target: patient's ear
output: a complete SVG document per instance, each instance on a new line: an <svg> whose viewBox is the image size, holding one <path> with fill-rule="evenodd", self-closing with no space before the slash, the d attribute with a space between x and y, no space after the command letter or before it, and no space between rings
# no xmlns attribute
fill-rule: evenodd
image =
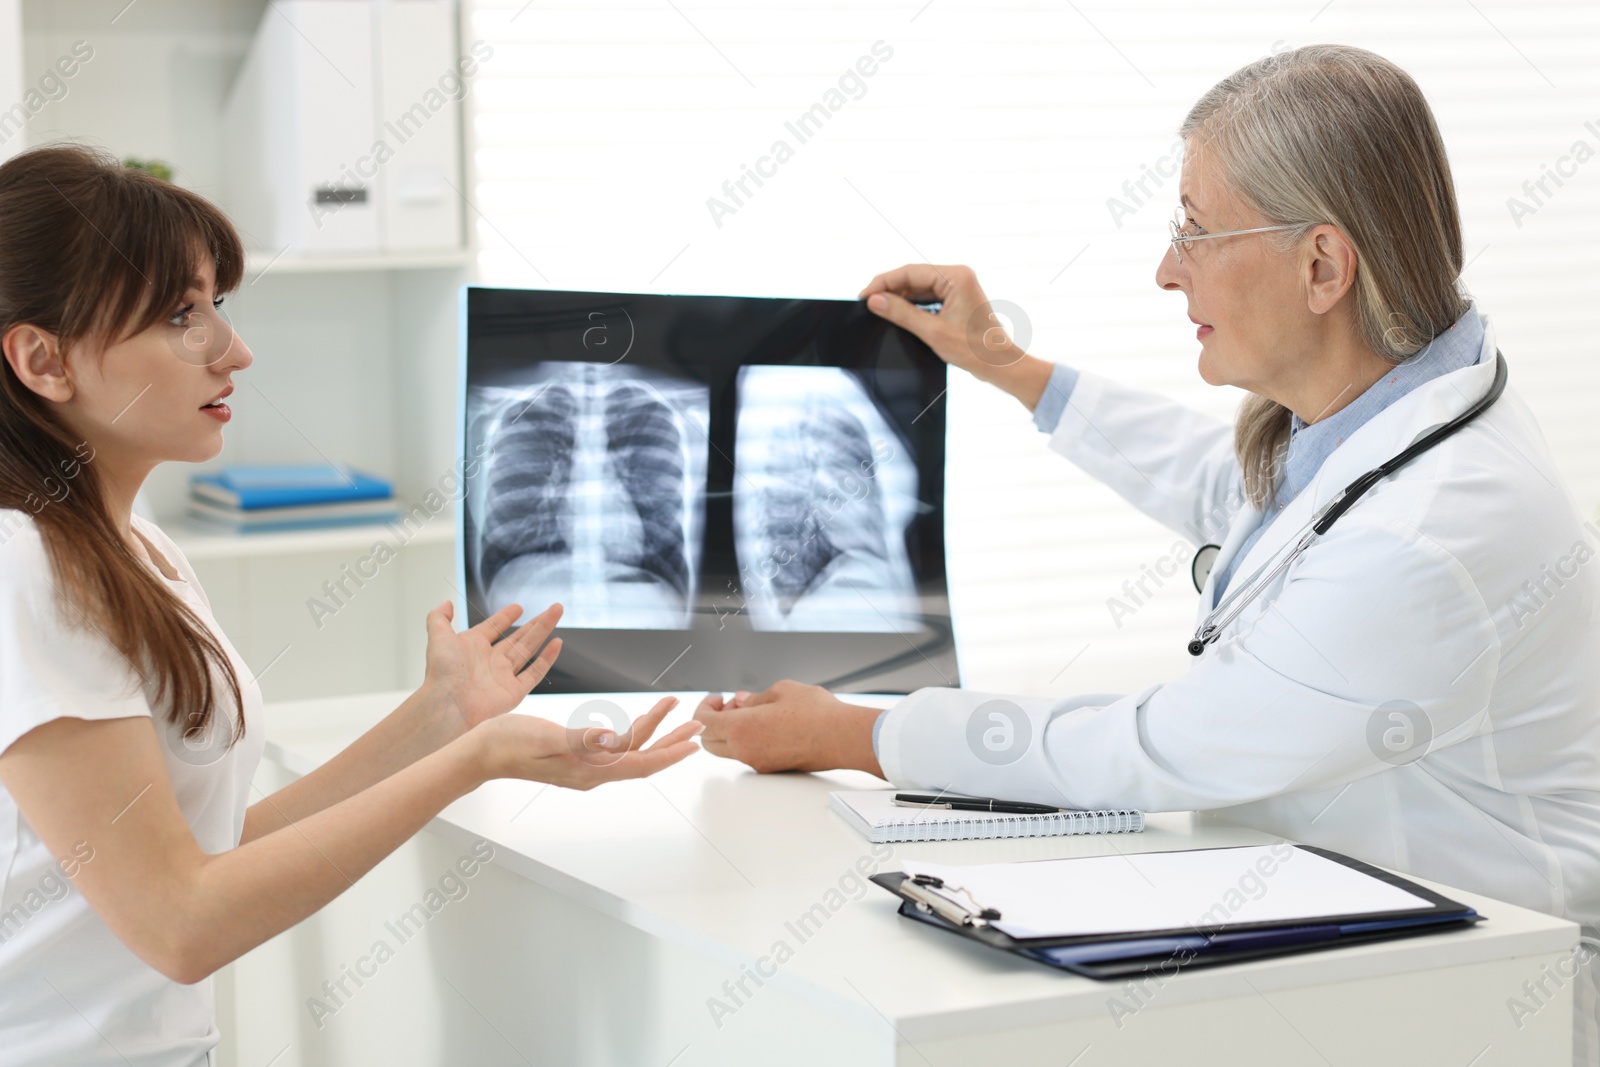
<svg viewBox="0 0 1600 1067"><path fill-rule="evenodd" d="M7 362L18 379L28 388L44 398L59 402L70 400L75 392L56 335L30 323L21 323L11 327L0 341Z"/></svg>

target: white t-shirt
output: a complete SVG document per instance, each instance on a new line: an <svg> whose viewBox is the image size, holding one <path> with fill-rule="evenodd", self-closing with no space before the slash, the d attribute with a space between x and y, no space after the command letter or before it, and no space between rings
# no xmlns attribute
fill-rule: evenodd
<svg viewBox="0 0 1600 1067"><path fill-rule="evenodd" d="M95 861L92 835L59 865L26 822L10 794L0 786L0 1067L74 1064L125 1067L191 1067L209 1063L220 1036L215 1021L213 978L183 986L137 958L108 928L66 876ZM93 628L64 625L56 604L52 572L37 528L28 513L0 508L0 753L33 727L63 716L94 720L152 715L153 685L147 692L127 661ZM239 845L250 784L264 746L261 694L254 677L218 627L191 565L159 527L135 514L133 524L180 575L179 579L162 578L214 632L237 672L244 701L245 735L229 749L236 713L224 681L208 745L185 744L181 729L154 715L176 799L201 848L214 855Z"/></svg>

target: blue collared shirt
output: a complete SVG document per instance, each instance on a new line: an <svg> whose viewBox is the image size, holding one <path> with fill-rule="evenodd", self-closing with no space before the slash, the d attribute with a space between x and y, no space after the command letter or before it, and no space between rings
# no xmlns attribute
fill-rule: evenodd
<svg viewBox="0 0 1600 1067"><path fill-rule="evenodd" d="M1214 607L1243 558L1271 525L1277 515L1309 485L1324 462L1351 433L1413 389L1433 379L1480 362L1485 325L1474 301L1459 319L1416 354L1406 359L1335 414L1310 425L1291 414L1290 435L1282 472L1273 497L1260 522L1216 579L1213 603ZM1077 370L1057 363L1035 409L1033 422L1041 432L1054 433L1080 376ZM875 753L884 715L878 716L874 726L873 741Z"/></svg>
<svg viewBox="0 0 1600 1067"><path fill-rule="evenodd" d="M1415 355L1407 358L1338 412L1309 425L1292 413L1289 438L1282 474L1261 521L1218 576L1213 599L1214 607L1243 559L1284 508L1310 484L1325 461L1346 438L1366 422L1418 386L1444 375L1478 363L1485 329L1475 303L1458 320Z"/></svg>

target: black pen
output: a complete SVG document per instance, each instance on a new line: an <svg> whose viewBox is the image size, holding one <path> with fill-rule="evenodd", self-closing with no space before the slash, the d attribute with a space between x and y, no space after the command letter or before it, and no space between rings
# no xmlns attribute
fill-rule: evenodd
<svg viewBox="0 0 1600 1067"><path fill-rule="evenodd" d="M909 793L896 793L892 799L896 806L931 808L1016 814L1045 814L1059 812L1066 809L1048 805L981 798L959 797Z"/></svg>

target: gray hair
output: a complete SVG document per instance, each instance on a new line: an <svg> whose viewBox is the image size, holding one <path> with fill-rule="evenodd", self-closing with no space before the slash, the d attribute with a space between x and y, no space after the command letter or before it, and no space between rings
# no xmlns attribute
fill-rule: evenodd
<svg viewBox="0 0 1600 1067"><path fill-rule="evenodd" d="M1353 314L1362 340L1375 352L1397 363L1417 353L1466 312L1469 296L1459 277L1464 263L1461 230L1450 167L1432 112L1415 81L1392 62L1362 48L1318 43L1261 58L1221 80L1195 103L1179 128L1187 155L1202 147L1232 189L1273 224L1295 227L1262 235L1287 254L1314 225L1332 223L1354 245L1357 256ZM1250 501L1259 508L1271 497L1289 428L1288 408L1253 394L1242 403L1236 423L1235 446Z"/></svg>

